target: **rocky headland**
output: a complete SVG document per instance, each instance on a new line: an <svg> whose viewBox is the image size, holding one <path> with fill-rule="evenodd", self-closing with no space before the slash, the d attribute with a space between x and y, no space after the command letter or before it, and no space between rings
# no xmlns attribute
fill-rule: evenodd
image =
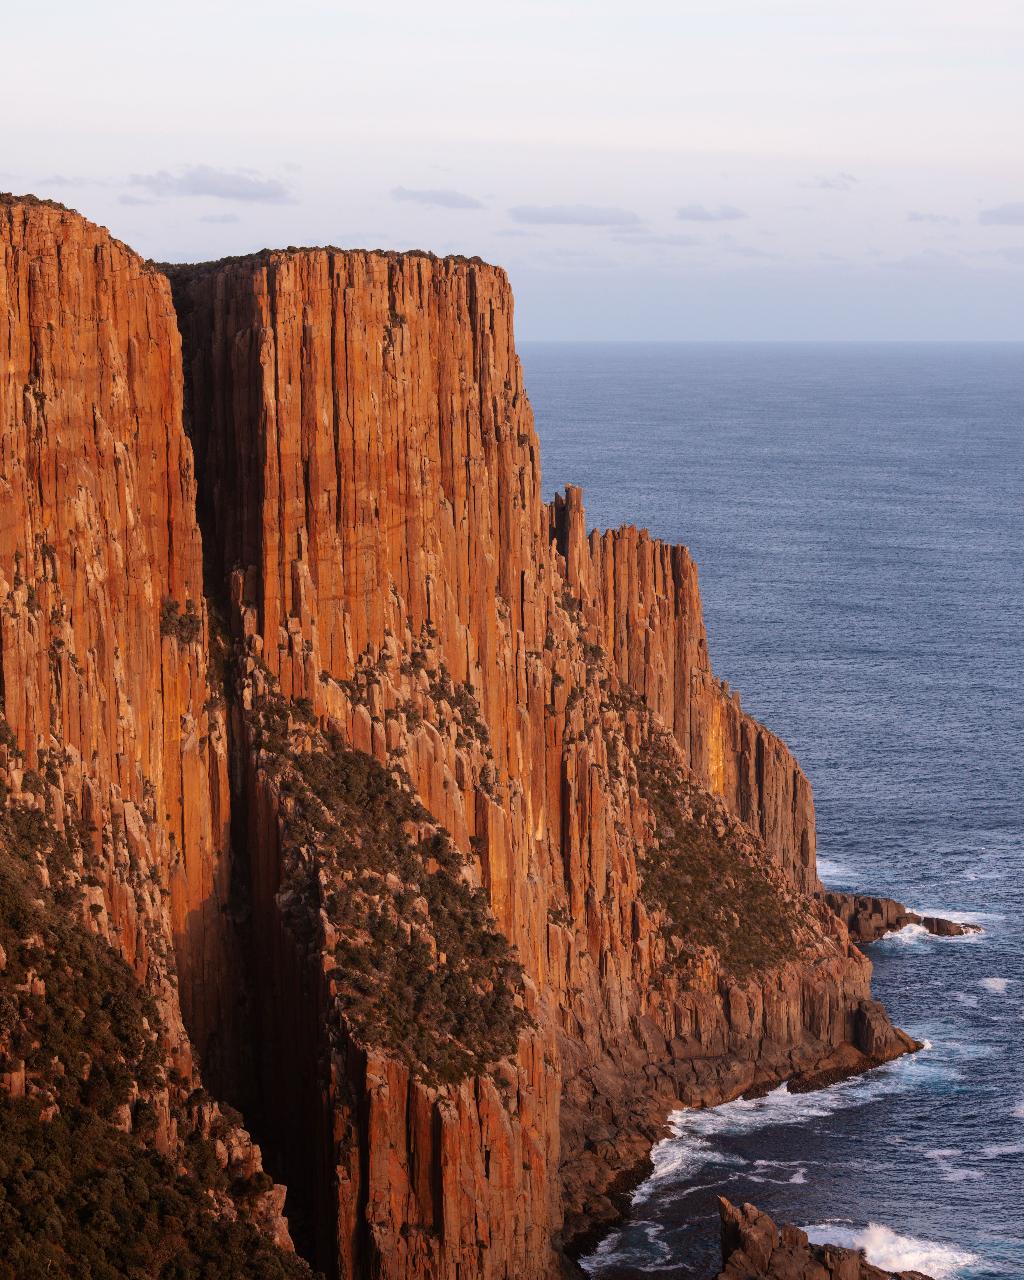
<svg viewBox="0 0 1024 1280"><path fill-rule="evenodd" d="M825 895L817 876L812 788L790 752L711 671L694 561L638 528L588 532L579 489L542 502L539 447L513 341L511 292L504 272L474 259L319 249L272 252L195 266L158 267L59 204L0 196L0 1172L6 1275L230 1275L545 1280L621 1212L621 1195L673 1107L713 1105L788 1080L805 1087L880 1064L918 1047L870 996L871 964L858 945L906 914L897 904Z"/></svg>

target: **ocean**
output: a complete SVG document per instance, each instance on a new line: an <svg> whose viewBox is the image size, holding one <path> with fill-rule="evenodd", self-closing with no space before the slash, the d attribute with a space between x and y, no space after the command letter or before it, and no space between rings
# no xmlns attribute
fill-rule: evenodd
<svg viewBox="0 0 1024 1280"><path fill-rule="evenodd" d="M707 1278L719 1267L717 1195L754 1202L778 1219L799 1223L820 1239L861 1246L878 1266L921 1269L939 1280L1024 1278L1024 786L1024 345L534 344L520 347L541 441L545 497L568 482L582 484L590 525L643 524L659 537L688 545L699 566L713 668L742 694L744 706L789 742L815 787L820 874L828 886L892 895L917 911L979 922L983 935L940 941L914 927L871 946L876 990L899 1024L928 1045L924 1052L816 1094L797 1096L780 1089L765 1098L673 1117L671 1136L654 1149L654 1175L637 1190L631 1218L584 1262L594 1280Z"/></svg>

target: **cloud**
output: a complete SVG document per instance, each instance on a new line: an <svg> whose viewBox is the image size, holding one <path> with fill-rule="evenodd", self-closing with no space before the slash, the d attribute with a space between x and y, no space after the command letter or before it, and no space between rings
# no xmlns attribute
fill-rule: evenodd
<svg viewBox="0 0 1024 1280"><path fill-rule="evenodd" d="M986 252L1002 258L1013 265L1024 266L1024 245L1018 246L1010 246L998 249L991 250Z"/></svg>
<svg viewBox="0 0 1024 1280"><path fill-rule="evenodd" d="M938 268L947 269L962 269L964 265L962 256L935 249L926 249L918 253L914 253L890 260L889 265L901 270L930 272Z"/></svg>
<svg viewBox="0 0 1024 1280"><path fill-rule="evenodd" d="M691 204L678 209L676 215L677 219L685 221L706 222L714 222L733 221L748 218L746 212L730 205L721 204L715 210L699 204Z"/></svg>
<svg viewBox="0 0 1024 1280"><path fill-rule="evenodd" d="M811 182L803 184L812 188L824 190L838 190L843 191L850 190L859 180L853 175L846 172L840 172L830 175L817 175Z"/></svg>
<svg viewBox="0 0 1024 1280"><path fill-rule="evenodd" d="M479 209L484 207L480 201L469 195L452 189L410 189L399 185L390 192L394 200L412 202L427 206L432 206L450 209Z"/></svg>
<svg viewBox="0 0 1024 1280"><path fill-rule="evenodd" d="M574 205L539 206L531 205L517 206L509 210L509 215L517 222L535 225L565 225L622 227L640 224L640 219L635 212L619 208L578 204Z"/></svg>
<svg viewBox="0 0 1024 1280"><path fill-rule="evenodd" d="M118 196L118 202L123 205L128 206L147 206L155 204L155 200L145 197L141 197L126 193Z"/></svg>
<svg viewBox="0 0 1024 1280"><path fill-rule="evenodd" d="M57 172L35 180L33 184L36 189L55 188L106 187L115 185L114 180L108 178L78 174L69 174Z"/></svg>
<svg viewBox="0 0 1024 1280"><path fill-rule="evenodd" d="M722 246L726 252L749 259L770 260L777 260L780 255L756 247L742 244L729 243Z"/></svg>
<svg viewBox="0 0 1024 1280"><path fill-rule="evenodd" d="M645 245L675 247L690 247L704 243L699 237L682 234L665 234L648 231L641 228L625 227L614 232L611 238L620 243L638 245Z"/></svg>
<svg viewBox="0 0 1024 1280"><path fill-rule="evenodd" d="M1024 202L1013 202L982 210L979 214L979 222L986 225L1024 226Z"/></svg>
<svg viewBox="0 0 1024 1280"><path fill-rule="evenodd" d="M201 216L200 221L205 223L214 224L233 224L237 223L241 220L238 215L233 213L221 213L219 214L209 214Z"/></svg>
<svg viewBox="0 0 1024 1280"><path fill-rule="evenodd" d="M940 225L958 225L960 220L952 216L915 211L910 211L907 215L908 222Z"/></svg>
<svg viewBox="0 0 1024 1280"><path fill-rule="evenodd" d="M204 197L255 203L288 203L293 199L289 190L279 179L265 177L251 171L219 169L206 165L188 166L175 175L165 169L149 174L131 174L129 183L159 197Z"/></svg>

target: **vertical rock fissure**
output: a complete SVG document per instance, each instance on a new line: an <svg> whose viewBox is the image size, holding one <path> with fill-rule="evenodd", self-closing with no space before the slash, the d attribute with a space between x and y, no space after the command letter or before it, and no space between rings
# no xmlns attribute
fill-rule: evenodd
<svg viewBox="0 0 1024 1280"><path fill-rule="evenodd" d="M233 662L227 661L223 685L230 785L228 910L220 915L224 946L235 955L236 988L229 994L235 1013L229 1029L189 1027L203 1060L206 1085L215 1097L240 1110L250 1131L262 1147L265 1169L288 1189L285 1210L296 1251L332 1279L337 1273L337 1249L324 1210L330 1203L332 1189L324 1184L329 1166L323 1120L314 1114L320 1092L319 1069L323 1055L316 1029L319 1025L317 993L305 958L292 945L276 911L275 898L280 872L277 841L259 808L259 786ZM229 524L221 505L235 498L222 490L224 477L238 479L241 460L221 457L213 423L204 420L197 382L220 356L212 347L199 349L200 325L192 321L192 304L179 272L171 271L171 281L183 349L185 422L196 460L196 515L203 547L203 591L213 608L231 619L230 563L224 553ZM223 482L217 487L214 472L219 466ZM265 421L252 429L266 431L270 424ZM294 1028L306 1032L306 1036L289 1034Z"/></svg>

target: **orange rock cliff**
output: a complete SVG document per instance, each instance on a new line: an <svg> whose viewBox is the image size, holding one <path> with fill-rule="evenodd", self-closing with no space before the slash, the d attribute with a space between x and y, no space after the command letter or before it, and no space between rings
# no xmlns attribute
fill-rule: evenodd
<svg viewBox="0 0 1024 1280"><path fill-rule="evenodd" d="M185 1234L198 1243L209 1219L231 1225L237 1255L303 1271L292 1247L328 1277L550 1278L618 1212L616 1192L638 1167L672 1106L712 1104L795 1076L809 1085L886 1060L914 1047L870 997L870 964L819 896L811 787L783 742L747 715L711 671L693 560L635 528L588 534L579 489L542 503L538 443L513 341L512 295L504 272L475 260L317 248L159 270L74 213L41 201L0 197L0 652L5 856L43 911L148 1001L136 1038L150 1058L121 1053L120 1090L98 1115L134 1153L152 1152L206 1191ZM91 1068L43 1033L62 969L46 928L10 918L0 933L0 987L10 985L17 1018L0 1021L0 1091L32 1135L80 1115Z"/></svg>

